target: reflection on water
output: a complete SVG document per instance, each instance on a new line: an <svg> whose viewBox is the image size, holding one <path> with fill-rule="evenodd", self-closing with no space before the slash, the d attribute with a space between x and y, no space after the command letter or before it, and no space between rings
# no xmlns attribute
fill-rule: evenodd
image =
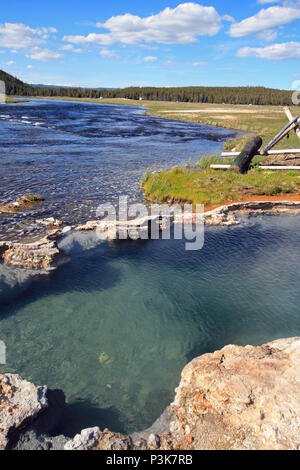
<svg viewBox="0 0 300 470"><path fill-rule="evenodd" d="M1 175L0 202L12 201L27 193L42 193L46 198L45 204L37 210L32 210L27 214L11 216L0 215L0 238L4 239L13 232L31 232L37 218L54 216L68 223L78 223L95 218L95 209L102 202L116 202L119 195L128 195L131 200L141 200L142 197L138 183L145 170L155 165L157 169L168 168L189 160L195 161L204 154L221 151L224 141L237 135L233 131L188 123L164 120L142 115L144 110L137 107L32 100L28 103L21 103L17 105L0 105L0 140L1 148L0 171Z"/></svg>
<svg viewBox="0 0 300 470"><path fill-rule="evenodd" d="M7 345L7 366L0 370L19 373L33 382L65 390L68 402L65 423L59 431L71 434L85 427L96 425L118 431L140 430L150 425L171 401L180 378L180 373L185 364L196 356L222 347L226 344L260 344L278 338L300 335L300 252L299 217L283 216L253 219L248 225L226 228L207 228L204 250L197 252L185 252L183 241L162 241L134 242L111 247L104 243L98 245L92 234L73 235L63 241L63 246L71 252L72 262L55 273L34 279L14 279L12 274L2 271L0 297L1 306L0 337Z"/></svg>

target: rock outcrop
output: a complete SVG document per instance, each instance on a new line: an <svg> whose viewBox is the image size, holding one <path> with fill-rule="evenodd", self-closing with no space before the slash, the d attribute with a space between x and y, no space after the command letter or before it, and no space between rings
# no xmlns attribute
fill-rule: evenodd
<svg viewBox="0 0 300 470"><path fill-rule="evenodd" d="M17 376L8 375L0 376L0 439L2 448L7 447L10 438L31 422L31 428L23 433L13 448L20 449L25 448L79 450L223 450L300 450L300 338L292 338L272 342L258 347L250 346L242 347L229 345L219 351L196 358L184 368L180 384L176 391L175 400L156 423L147 431L126 436L97 428L84 430L73 439L69 440L61 436L50 438L44 434L40 435L32 425L38 416L42 418L48 405L45 387L35 387Z"/></svg>
<svg viewBox="0 0 300 470"><path fill-rule="evenodd" d="M46 395L47 391L47 387L37 387L30 383L24 380L18 375L7 374L0 376L0 449L5 449L10 439L23 428L31 423L48 405L48 401Z"/></svg>
<svg viewBox="0 0 300 470"><path fill-rule="evenodd" d="M92 428L83 430L80 434L77 434L73 439L68 441L64 446L64 450L69 450L67 451L74 450L78 451L81 450L87 450L95 446L99 440L99 439L101 435L101 430L97 427Z"/></svg>
<svg viewBox="0 0 300 470"><path fill-rule="evenodd" d="M288 449L295 450L300 448L300 338L280 340L258 347L249 346L245 347L227 346L220 351L197 358L185 367L175 400L171 407L173 418L170 427L173 445L177 448L202 449L257 449L280 450Z"/></svg>
<svg viewBox="0 0 300 470"><path fill-rule="evenodd" d="M280 340L258 347L249 346L245 347L228 346L212 354L207 354L195 359L183 369L181 383L176 391L175 402L168 408L171 418L168 432L146 435L139 439L137 434L132 440L131 449L194 450L300 450L300 396L299 392L300 376L300 337L291 339ZM94 449L104 449L108 431L104 431ZM124 440L126 436L115 435L115 439L110 432L109 441L110 449L113 444Z"/></svg>
<svg viewBox="0 0 300 470"><path fill-rule="evenodd" d="M10 374L0 375L0 450L8 449L27 450L47 450L52 449L62 450L68 439L63 436L49 437L52 432L60 421L65 404L65 398L63 393L58 390L50 390L45 386L36 386L17 375Z"/></svg>
<svg viewBox="0 0 300 470"><path fill-rule="evenodd" d="M48 271L54 269L68 261L68 257L57 247L57 239L61 237L61 233L59 230L55 230L49 233L46 237L32 243L18 243L7 241L9 242L0 242L0 260L3 260L7 264L17 267L26 268L34 270L44 270Z"/></svg>
<svg viewBox="0 0 300 470"><path fill-rule="evenodd" d="M8 213L6 214L12 213L10 214L16 213L30 209L34 208L36 205L41 203L44 201L44 197L40 195L25 195L17 200L17 201L9 203L0 204L0 213Z"/></svg>

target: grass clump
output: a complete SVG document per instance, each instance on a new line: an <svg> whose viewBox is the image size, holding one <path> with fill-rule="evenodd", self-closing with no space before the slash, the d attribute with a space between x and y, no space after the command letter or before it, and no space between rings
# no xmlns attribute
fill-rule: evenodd
<svg viewBox="0 0 300 470"><path fill-rule="evenodd" d="M229 157L225 158L215 155L211 155L213 156L209 156L201 158L198 162L198 166L203 170L207 170L211 168L209 167L214 164L223 164L227 165L228 164L232 164L234 159Z"/></svg>
<svg viewBox="0 0 300 470"><path fill-rule="evenodd" d="M29 203L42 202L45 200L44 196L43 196L39 194L29 194L24 196L19 200L25 203Z"/></svg>
<svg viewBox="0 0 300 470"><path fill-rule="evenodd" d="M10 97L6 97L5 100L6 103L9 104L13 104L27 102L29 101L25 99L17 99Z"/></svg>
<svg viewBox="0 0 300 470"><path fill-rule="evenodd" d="M245 200L254 196L275 196L293 193L300 194L300 171L285 172L267 171L263 171L255 166L245 175L230 171L214 170L210 169L210 163L215 161L214 156L204 160L204 166L199 170L187 171L183 168L174 168L169 171L165 171L151 174L143 184L144 193L147 200L158 203L172 202L201 204L212 206L234 201Z"/></svg>
<svg viewBox="0 0 300 470"><path fill-rule="evenodd" d="M151 167L147 168L142 177L139 183L141 188L143 188L143 187L148 180L154 172L154 167Z"/></svg>

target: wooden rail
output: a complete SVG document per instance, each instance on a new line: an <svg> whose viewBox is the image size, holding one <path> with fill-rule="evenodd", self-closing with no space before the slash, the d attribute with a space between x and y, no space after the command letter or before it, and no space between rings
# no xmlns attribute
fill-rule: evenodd
<svg viewBox="0 0 300 470"><path fill-rule="evenodd" d="M272 150L268 151L266 155L277 155L294 154L299 154L300 156L300 149L284 149L282 150ZM239 155L241 153L239 152L222 152L221 156L224 157L235 157ZM256 155L264 155L266 154L261 153L259 154Z"/></svg>
<svg viewBox="0 0 300 470"><path fill-rule="evenodd" d="M300 166L282 166L272 165L268 166L260 165L258 167L265 170L287 170L292 171L290 170L295 170L299 171L300 170ZM209 167L212 169L218 169L227 170L232 168L232 165L218 164L213 164Z"/></svg>

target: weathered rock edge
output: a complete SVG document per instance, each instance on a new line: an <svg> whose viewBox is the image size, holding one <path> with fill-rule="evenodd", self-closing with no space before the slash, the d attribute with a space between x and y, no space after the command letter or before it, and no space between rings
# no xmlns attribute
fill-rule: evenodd
<svg viewBox="0 0 300 470"><path fill-rule="evenodd" d="M258 201L256 202L245 202L235 203L228 205L224 205L198 216L192 215L194 221L203 222L207 225L224 226L238 225L242 221L237 217L240 215L249 217L263 215L269 215L290 214L295 215L300 214L300 202L284 201ZM118 222L114 225L114 223L104 222L97 220L89 221L82 225L76 227L75 230L80 231L94 231L98 229L107 233L107 239L111 239L115 238L115 229L123 230L135 228L139 229L141 232L148 229L149 224L154 223L160 224L162 230L164 226L164 219L170 219L175 223L182 222L182 217L169 215L160 217L156 216L150 216L127 222ZM187 221L187 217L184 219Z"/></svg>
<svg viewBox="0 0 300 470"><path fill-rule="evenodd" d="M54 230L48 234L48 235L41 239L32 243L25 243L6 241L0 242L0 261L2 260L6 264L11 266L36 270L49 271L55 269L68 261L68 256L57 247L57 239L61 237L62 233L58 230Z"/></svg>
<svg viewBox="0 0 300 470"><path fill-rule="evenodd" d="M24 380L19 375L8 374L0 376L0 449L6 448L10 438L34 421L41 412L48 407L48 401L46 396L47 390L46 386L40 387L36 387L32 384Z"/></svg>
<svg viewBox="0 0 300 470"><path fill-rule="evenodd" d="M147 431L126 436L106 430L102 431L97 427L84 430L72 440L61 437L52 438L57 448L68 450L208 450L300 450L300 337L279 340L256 347L252 346L241 347L232 345L226 346L222 350L196 358L184 368L174 401L159 420ZM17 376L8 374L0 377L0 441L4 449L9 447L9 435L29 422L32 424L36 418L47 406L45 395L46 387L36 387ZM48 440L43 435L43 442ZM19 445L14 448L23 448Z"/></svg>
<svg viewBox="0 0 300 470"><path fill-rule="evenodd" d="M251 217L265 215L274 215L287 214L296 215L300 214L300 202L288 201L255 201L251 202L243 202L226 205L219 207L211 211L205 213L204 218L205 224L210 225L236 225L240 223L240 221L237 216L240 215Z"/></svg>

